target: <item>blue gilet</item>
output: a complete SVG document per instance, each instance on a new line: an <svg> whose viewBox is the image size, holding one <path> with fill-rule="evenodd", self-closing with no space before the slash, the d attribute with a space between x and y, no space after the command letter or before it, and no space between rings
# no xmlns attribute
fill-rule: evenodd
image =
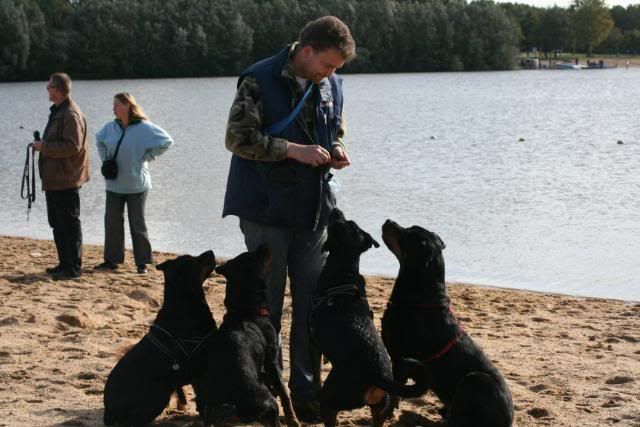
<svg viewBox="0 0 640 427"><path fill-rule="evenodd" d="M329 166L312 167L290 159L275 162L244 159L234 154L231 160L224 203L223 216L234 215L247 220L267 225L311 230L327 225L329 214L336 204L334 195L328 183L331 178ZM309 131L300 115L278 134L272 135L295 143L309 145L318 144L330 152L341 124L343 103L341 78L334 74L314 87L307 103L312 102L314 113L314 129ZM297 105L292 84L298 84L283 76L282 72L288 59L289 46L276 55L256 63L241 73L238 83L238 88L244 77L250 75L256 79L261 91L263 110L263 129L285 118Z"/></svg>

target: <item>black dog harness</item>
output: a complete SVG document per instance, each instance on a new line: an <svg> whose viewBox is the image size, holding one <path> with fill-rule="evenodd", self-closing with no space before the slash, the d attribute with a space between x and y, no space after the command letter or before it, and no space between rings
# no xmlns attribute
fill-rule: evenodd
<svg viewBox="0 0 640 427"><path fill-rule="evenodd" d="M176 372L183 370L189 367L191 360L206 348L216 331L214 328L208 335L202 337L176 338L170 333L158 325L152 324L146 336L155 347L173 361L172 370ZM184 347L194 346L191 351L187 351ZM166 338L164 339L160 338L159 332Z"/></svg>
<svg viewBox="0 0 640 427"><path fill-rule="evenodd" d="M453 338L448 341L443 347L442 349L422 361L426 363L434 361L444 356L455 346L466 333L460 325L450 305L432 304L397 304L390 301L387 304L387 309L391 309L391 310L404 308L415 309L442 310L447 310L453 320L456 327L456 333Z"/></svg>

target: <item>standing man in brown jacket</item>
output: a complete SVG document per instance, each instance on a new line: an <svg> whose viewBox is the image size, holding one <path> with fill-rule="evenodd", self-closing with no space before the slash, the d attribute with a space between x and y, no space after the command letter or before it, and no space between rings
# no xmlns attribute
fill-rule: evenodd
<svg viewBox="0 0 640 427"><path fill-rule="evenodd" d="M82 239L79 190L82 184L89 181L87 136L86 121L82 112L76 103L70 98L72 83L70 77L64 73L54 73L50 77L47 87L49 99L54 104L50 108L51 112L42 139L33 143L35 150L39 151L39 171L46 197L48 221L52 228L60 264L45 270L56 279L73 279L81 276L82 254Z"/></svg>

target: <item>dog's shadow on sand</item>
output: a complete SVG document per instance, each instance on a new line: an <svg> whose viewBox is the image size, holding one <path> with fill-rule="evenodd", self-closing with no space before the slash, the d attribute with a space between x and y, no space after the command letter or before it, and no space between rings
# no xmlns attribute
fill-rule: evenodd
<svg viewBox="0 0 640 427"><path fill-rule="evenodd" d="M397 422L390 424L390 426L395 427L415 427L419 426L424 427L441 427L447 424L443 421L434 421L427 418L419 414L412 411L403 410Z"/></svg>
<svg viewBox="0 0 640 427"><path fill-rule="evenodd" d="M103 426L102 419L103 413L103 409L90 409L86 410L69 410L64 412L70 417L62 422L48 425L48 427L86 427ZM170 410L165 417L152 423L151 427L200 427L203 425L198 415L190 413L189 414ZM397 421L387 424L390 427L444 427L446 424L442 421L433 421L421 415L411 411L403 410ZM369 426L372 423L370 417L363 417L356 420L352 420L352 424ZM281 425L286 426L285 420L281 417Z"/></svg>
<svg viewBox="0 0 640 427"><path fill-rule="evenodd" d="M403 409L397 421L387 422L384 426L393 427L443 427L447 425L444 421L433 421L415 412ZM371 417L361 417L351 421L347 424L351 425L355 424L359 426L371 426Z"/></svg>
<svg viewBox="0 0 640 427"><path fill-rule="evenodd" d="M103 417L104 409L73 410L64 410L65 414L68 415L68 419L62 422L48 425L48 427L91 427L104 426L103 421ZM200 427L203 425L200 418L197 414L168 410L162 419L154 421L150 426L153 427Z"/></svg>

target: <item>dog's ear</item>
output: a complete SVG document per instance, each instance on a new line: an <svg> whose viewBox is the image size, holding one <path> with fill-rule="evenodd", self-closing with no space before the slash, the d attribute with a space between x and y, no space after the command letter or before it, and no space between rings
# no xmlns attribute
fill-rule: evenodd
<svg viewBox="0 0 640 427"><path fill-rule="evenodd" d="M218 274L223 276L226 277L227 269L227 263L220 265L215 268L215 272Z"/></svg>
<svg viewBox="0 0 640 427"><path fill-rule="evenodd" d="M216 264L215 253L211 250L204 252L198 256L198 260L203 263L207 264L212 263L214 268L215 268Z"/></svg>
<svg viewBox="0 0 640 427"><path fill-rule="evenodd" d="M329 233L326 240L322 246L321 251L323 253L330 252L335 249L335 239Z"/></svg>
<svg viewBox="0 0 640 427"><path fill-rule="evenodd" d="M155 268L160 271L166 271L166 270L171 262L171 260L168 260L160 264L157 264Z"/></svg>
<svg viewBox="0 0 640 427"><path fill-rule="evenodd" d="M363 244L364 244L363 250L365 251L373 247L379 248L380 246L378 242L368 233L363 231L364 236L364 240Z"/></svg>
<svg viewBox="0 0 640 427"><path fill-rule="evenodd" d="M334 222L341 221L345 221L345 217L343 213L340 209L336 208L334 208L331 213L329 217L329 224L336 223Z"/></svg>
<svg viewBox="0 0 640 427"><path fill-rule="evenodd" d="M446 244L444 242L438 235L434 233L434 234L437 239L437 240L439 243L441 250L444 250L446 248Z"/></svg>

